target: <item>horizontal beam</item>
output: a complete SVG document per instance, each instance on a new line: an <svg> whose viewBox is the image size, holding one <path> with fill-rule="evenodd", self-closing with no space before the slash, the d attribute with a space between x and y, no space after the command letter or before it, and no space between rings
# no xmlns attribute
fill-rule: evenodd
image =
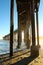
<svg viewBox="0 0 43 65"><path fill-rule="evenodd" d="M27 11L24 11L26 10L22 11L19 15L21 15Z"/></svg>

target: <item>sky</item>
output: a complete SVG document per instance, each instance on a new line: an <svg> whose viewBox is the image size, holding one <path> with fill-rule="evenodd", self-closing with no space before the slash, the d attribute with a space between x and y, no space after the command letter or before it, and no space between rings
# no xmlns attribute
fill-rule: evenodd
<svg viewBox="0 0 43 65"><path fill-rule="evenodd" d="M10 1L12 0L0 0L0 38L1 38L9 33L10 33ZM39 36L43 36L43 0L40 0L39 13L38 11L39 16L38 14L39 24ZM18 28L17 23L18 25L17 16L17 11L16 4L15 0L14 1L14 30L15 30Z"/></svg>

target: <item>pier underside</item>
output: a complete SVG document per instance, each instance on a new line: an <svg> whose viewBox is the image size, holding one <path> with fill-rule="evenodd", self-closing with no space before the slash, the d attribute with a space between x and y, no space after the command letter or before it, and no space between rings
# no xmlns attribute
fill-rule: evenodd
<svg viewBox="0 0 43 65"><path fill-rule="evenodd" d="M17 48L18 50L21 46L22 39L22 35L21 32L24 31L24 41L27 48L28 50L30 48L30 44L32 41L31 50L31 56L35 56L39 55L39 35L38 22L38 13L40 2L40 0L16 0L17 9L18 17L18 33L17 31L18 35L18 43ZM13 42L14 40L13 41L14 35L14 23L13 25L14 21L13 23L14 18L13 20L14 16L13 18L14 14L14 0L11 0L11 8L10 12L11 10L10 17L10 24L11 22L10 27L10 56L13 56ZM35 16L36 18L36 24L37 28L36 26L37 30L37 46L36 43L36 38L35 40L36 35L34 34L36 34L35 29ZM31 25L31 33L30 31L31 35L31 39L29 38L30 34L29 36L29 29ZM37 15L34 15L35 14ZM35 52L35 53L34 54L34 52ZM36 55L36 53L37 53L37 54Z"/></svg>
<svg viewBox="0 0 43 65"><path fill-rule="evenodd" d="M0 56L1 61L0 62L1 65L10 65L13 64L13 65L16 65L21 63L22 65L27 65L28 64L29 65L30 62L33 61L35 57L36 58L37 56L39 56L39 29L38 29L38 10L39 10L39 4L40 4L40 0L16 0L16 5L17 5L17 13L18 13L18 32L17 33L18 33L18 44L16 49L18 49L19 51L18 52L13 52L13 42L14 42L14 39L13 38L14 38L14 0L11 0L11 10L10 10L10 37L9 38L10 38L10 53L9 54L5 54L5 55ZM21 47L22 36L21 33L22 31L24 31L24 41L27 48L22 50L19 50ZM36 17L36 25L37 27L36 28L37 28L37 45L36 45L36 40L35 37L36 37L35 33L36 34L36 32L35 32L35 17ZM30 33L33 33L31 34L31 39L29 38L30 35L29 34L29 29L31 25L31 32ZM32 43L31 47L30 47L30 44ZM36 14L35 16L34 14ZM33 39L31 40L31 39ZM29 49L29 48L31 48ZM9 35L8 35L9 36ZM38 57L39 58L39 57ZM25 61L26 61L26 62ZM24 62L25 62L25 63ZM24 64L23 64L24 63Z"/></svg>
<svg viewBox="0 0 43 65"><path fill-rule="evenodd" d="M24 40L27 47L28 49L30 44L29 33L29 28L31 24L32 32L32 40L31 53L32 56L36 56L39 55L39 38L38 25L38 12L39 8L40 0L16 0L17 4L17 8L18 16L18 47L16 48L20 48L21 42L21 34L20 34L22 29L23 31L24 29ZM37 32L37 46L36 46L35 33L35 17L34 13L36 13L36 18ZM30 33L31 33L31 32L30 31ZM35 53L34 54L34 52L35 52ZM36 55L36 53L37 53L37 54Z"/></svg>

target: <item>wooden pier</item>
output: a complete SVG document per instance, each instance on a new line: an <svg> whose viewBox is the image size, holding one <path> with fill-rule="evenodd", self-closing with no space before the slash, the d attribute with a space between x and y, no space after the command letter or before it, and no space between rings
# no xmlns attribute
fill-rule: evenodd
<svg viewBox="0 0 43 65"><path fill-rule="evenodd" d="M8 57L3 58L0 62L1 65L9 65L14 63L22 59L23 58L27 58L25 57L30 56L28 59L29 62L29 58L31 62L32 60L31 61L30 57L34 59L35 56L35 59L38 55L39 57L39 38L38 25L38 12L39 8L40 0L16 0L17 7L18 17L18 42L17 49L20 49L21 45L21 31L24 31L24 41L27 47L27 49L25 50L23 50L19 52L13 53L13 39L14 25L14 0L11 0L10 14L10 54L6 56ZM31 31L32 35L32 44L30 52L30 55L29 52L29 47L30 43L29 34L29 28L31 24L32 32ZM36 13L36 18L37 32L37 44L36 46L35 33L36 33L35 30L35 17L34 13ZM26 54L27 54L27 55L26 56ZM17 58L16 59L16 57L17 57ZM15 63L15 65L16 65L16 64Z"/></svg>

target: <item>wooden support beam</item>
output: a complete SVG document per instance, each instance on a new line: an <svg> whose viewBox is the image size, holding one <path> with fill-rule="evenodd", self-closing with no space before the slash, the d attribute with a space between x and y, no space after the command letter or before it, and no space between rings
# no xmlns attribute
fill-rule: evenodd
<svg viewBox="0 0 43 65"><path fill-rule="evenodd" d="M30 44L29 35L29 29L30 23L30 19L29 15L30 15L28 7L28 1L27 3L26 14L26 18L25 19L26 23L26 27L24 33L24 40L26 45L28 49L30 48Z"/></svg>
<svg viewBox="0 0 43 65"><path fill-rule="evenodd" d="M19 49L21 45L21 37L22 39L21 32L21 27L20 20L19 11L18 14L18 43L17 48Z"/></svg>
<svg viewBox="0 0 43 65"><path fill-rule="evenodd" d="M13 56L13 25L14 19L13 21L14 11L14 0L11 0L11 4L10 15L10 56Z"/></svg>
<svg viewBox="0 0 43 65"><path fill-rule="evenodd" d="M21 15L26 12L25 10L20 13L18 14Z"/></svg>
<svg viewBox="0 0 43 65"><path fill-rule="evenodd" d="M38 46L36 46L35 34L35 22L34 18L35 20L34 15L34 0L30 0L31 2L31 19L32 31L32 41L31 52L31 56L35 57L39 55L39 50Z"/></svg>
<svg viewBox="0 0 43 65"><path fill-rule="evenodd" d="M38 11L37 2L36 5L36 19L37 31L37 42L38 44L36 45L39 45L39 31L38 20Z"/></svg>
<svg viewBox="0 0 43 65"><path fill-rule="evenodd" d="M34 0L30 0L30 4L31 10L31 19L32 31L32 45L34 46L36 44L35 39L35 23L34 12Z"/></svg>

